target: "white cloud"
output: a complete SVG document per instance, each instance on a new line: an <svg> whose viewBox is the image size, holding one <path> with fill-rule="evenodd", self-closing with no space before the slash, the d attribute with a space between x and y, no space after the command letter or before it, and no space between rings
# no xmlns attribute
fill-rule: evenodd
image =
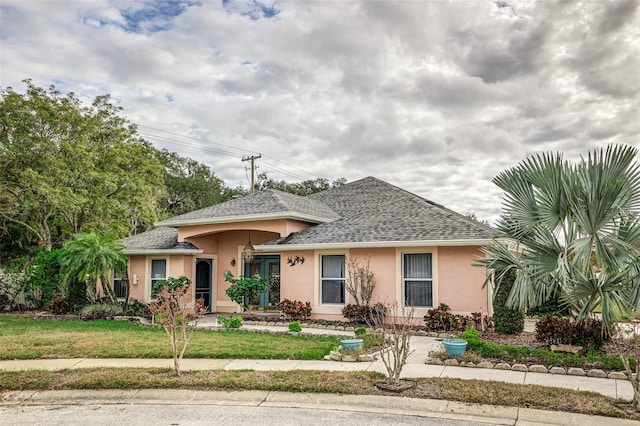
<svg viewBox="0 0 640 426"><path fill-rule="evenodd" d="M357 179L371 174L463 213L475 211L480 218L494 220L499 214L500 193L490 181L498 172L521 161L526 155L545 150L563 150L570 159L613 141L638 145L640 98L640 19L636 1L589 2L491 2L359 1L198 2L2 0L0 85L21 89L20 79L29 78L43 87L52 83L87 100L109 92L131 121L144 125L139 131L153 143L207 163L229 185L247 184L241 155L259 151L264 156L257 164L273 178L290 180L319 177Z"/></svg>

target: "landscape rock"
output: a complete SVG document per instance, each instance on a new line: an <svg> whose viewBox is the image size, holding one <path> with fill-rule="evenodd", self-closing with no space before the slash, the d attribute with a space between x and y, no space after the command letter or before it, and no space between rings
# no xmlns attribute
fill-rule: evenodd
<svg viewBox="0 0 640 426"><path fill-rule="evenodd" d="M565 375L567 374L566 370L562 367L552 367L549 372L550 373L552 374Z"/></svg>
<svg viewBox="0 0 640 426"><path fill-rule="evenodd" d="M581 346L577 346L562 344L558 344L560 345L551 345L549 349L553 352L564 353L569 353L577 355L581 352L582 348Z"/></svg>
<svg viewBox="0 0 640 426"><path fill-rule="evenodd" d="M625 373L621 372L610 372L607 377L610 379L625 380L627 379L627 377Z"/></svg>
<svg viewBox="0 0 640 426"><path fill-rule="evenodd" d="M586 376L586 375L585 371L581 368L577 368L573 367L571 369L570 367L567 373L568 375L577 376Z"/></svg>
<svg viewBox="0 0 640 426"><path fill-rule="evenodd" d="M546 366L540 365L533 365L529 367L529 371L531 372L540 373L548 373L549 371Z"/></svg>
<svg viewBox="0 0 640 426"><path fill-rule="evenodd" d="M494 369L507 370L511 370L511 366L509 364L505 363L499 363L494 366Z"/></svg>
<svg viewBox="0 0 640 426"><path fill-rule="evenodd" d="M587 372L587 376L590 377L606 378L608 376L607 375L603 370L599 369L591 369Z"/></svg>
<svg viewBox="0 0 640 426"><path fill-rule="evenodd" d="M528 372L529 370L527 366L523 364L514 364L511 368L512 371Z"/></svg>
<svg viewBox="0 0 640 426"><path fill-rule="evenodd" d="M479 363L478 363L477 367L479 368L483 368L490 369L494 368L494 364L491 362L487 361L483 361Z"/></svg>
<svg viewBox="0 0 640 426"><path fill-rule="evenodd" d="M458 366L459 364L458 360L456 359L447 359L444 361L444 365L451 366Z"/></svg>

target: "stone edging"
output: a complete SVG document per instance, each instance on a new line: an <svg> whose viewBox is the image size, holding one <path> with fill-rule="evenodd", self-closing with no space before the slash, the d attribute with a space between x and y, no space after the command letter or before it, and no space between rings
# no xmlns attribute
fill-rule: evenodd
<svg viewBox="0 0 640 426"><path fill-rule="evenodd" d="M600 369L592 369L586 370L582 368L578 368L572 367L568 368L560 367L554 367L548 368L543 365L534 365L528 366L524 364L511 364L503 362L494 363L489 361L484 361L477 363L462 361L455 359L447 359L443 361L439 359L427 357L425 364L467 367L478 368L516 371L521 372L526 372L545 373L557 375L566 375L587 377L604 378L623 380L628 380L627 376L624 372L614 371L607 373Z"/></svg>

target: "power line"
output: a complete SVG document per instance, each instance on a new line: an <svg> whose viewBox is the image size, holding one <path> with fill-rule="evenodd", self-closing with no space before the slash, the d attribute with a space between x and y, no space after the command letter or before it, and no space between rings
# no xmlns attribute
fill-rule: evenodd
<svg viewBox="0 0 640 426"><path fill-rule="evenodd" d="M240 154L236 152L204 146L189 142L180 141L146 132L140 132L141 136L167 142L177 145L199 149L207 151L231 156L239 158L243 158L246 154ZM172 135L226 148L237 151L255 153L255 151L248 150L191 136L177 133L137 123L133 123L137 126ZM298 171L315 178L324 179L324 177L319 176L301 168L295 166L289 163L270 156L264 156L271 161L282 164L287 167ZM278 172L296 179L307 180L303 175L283 169L267 162L263 162L264 165Z"/></svg>

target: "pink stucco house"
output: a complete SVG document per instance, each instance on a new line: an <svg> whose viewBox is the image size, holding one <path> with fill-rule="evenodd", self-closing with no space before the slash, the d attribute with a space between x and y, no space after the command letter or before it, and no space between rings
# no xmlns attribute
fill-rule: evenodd
<svg viewBox="0 0 640 426"><path fill-rule="evenodd" d="M210 312L239 312L241 308L224 294L228 284L223 277L226 269L236 276L257 274L268 279L267 291L254 303L260 308L274 307L282 299L311 301L313 318L340 319L343 306L352 301L344 289L345 259L368 260L377 280L374 301L413 302L420 314L442 302L448 304L458 314L490 310L490 290L482 287L487 271L472 265L482 246L488 244L493 236L490 228L444 207L373 177L369 177L305 197L273 190L266 190L159 222L156 229L123 239L129 261L130 297L148 302L153 283L160 279L184 275L192 280L193 297L204 300ZM253 259L244 259L243 250L250 244L254 250Z"/></svg>

